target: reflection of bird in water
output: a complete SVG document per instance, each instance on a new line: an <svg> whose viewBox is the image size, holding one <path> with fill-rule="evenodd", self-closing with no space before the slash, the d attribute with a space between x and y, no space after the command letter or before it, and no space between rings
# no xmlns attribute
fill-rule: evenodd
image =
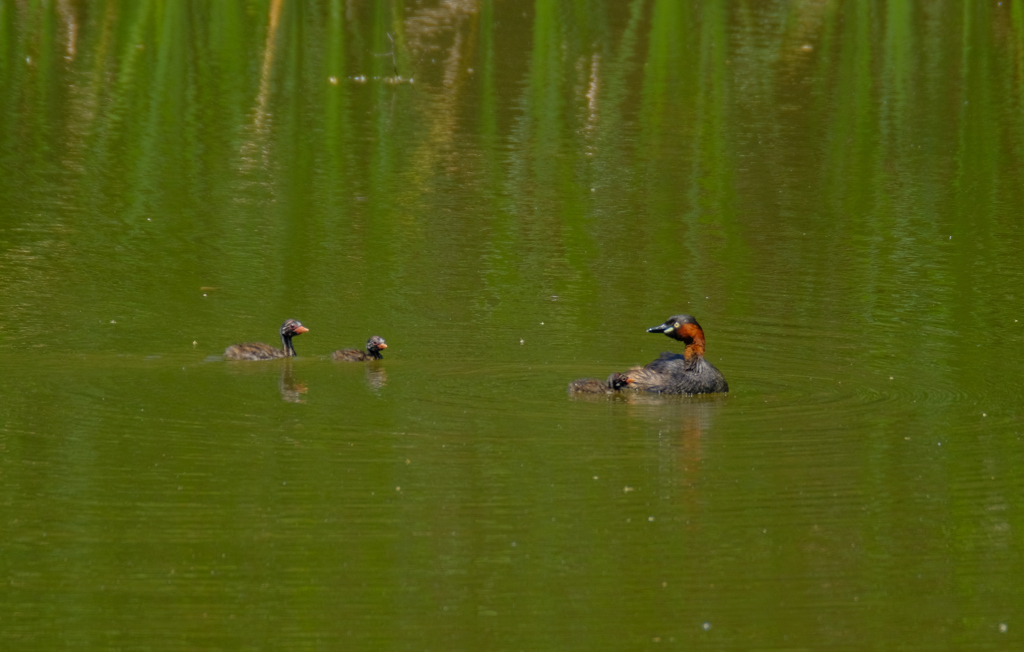
<svg viewBox="0 0 1024 652"><path fill-rule="evenodd" d="M366 344L366 352L353 349L345 349L332 352L332 360L339 361L358 361L381 360L382 356L381 351L387 348L387 344L383 338L377 335L370 337Z"/></svg>
<svg viewBox="0 0 1024 652"><path fill-rule="evenodd" d="M686 344L682 355L664 351L660 357L643 367L631 369L623 375L623 380L631 388L654 393L677 394L728 393L728 384L720 371L704 358L705 334L695 318L689 315L677 315L669 318L663 324L647 329L652 333L662 333Z"/></svg>
<svg viewBox="0 0 1024 652"><path fill-rule="evenodd" d="M612 394L627 385L619 373L613 373L604 381L592 378L583 378L575 380L569 384L567 390L569 394Z"/></svg>
<svg viewBox="0 0 1024 652"><path fill-rule="evenodd" d="M224 358L231 360L247 360L254 361L293 357L297 355L291 341L292 337L309 331L297 320L289 319L284 322L280 330L280 335L283 347L279 349L264 343L246 343L231 345L224 351Z"/></svg>
<svg viewBox="0 0 1024 652"><path fill-rule="evenodd" d="M648 432L659 449L656 478L651 479L658 494L667 500L681 504L687 515L685 519L687 529L699 529L705 520L696 517L707 508L707 492L714 489L705 480L704 462L709 453L709 444L716 436L715 419L730 402L726 394L707 394L688 397L631 392L624 392L621 401L633 420L644 423Z"/></svg>
<svg viewBox="0 0 1024 652"><path fill-rule="evenodd" d="M294 379L292 371L292 365L290 361L286 361L283 366L279 382L279 389L283 400L294 403L305 403L301 395L307 393L308 389L305 383Z"/></svg>
<svg viewBox="0 0 1024 652"><path fill-rule="evenodd" d="M386 370L375 365L365 367L366 381L371 390L377 391L384 387L387 383L387 375Z"/></svg>

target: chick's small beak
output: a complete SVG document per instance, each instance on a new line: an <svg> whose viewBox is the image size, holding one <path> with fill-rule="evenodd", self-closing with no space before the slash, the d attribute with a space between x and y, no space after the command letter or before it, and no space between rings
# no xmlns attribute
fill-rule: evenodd
<svg viewBox="0 0 1024 652"><path fill-rule="evenodd" d="M381 343L377 345L379 349L384 349L388 348L388 345L385 343Z"/></svg>
<svg viewBox="0 0 1024 652"><path fill-rule="evenodd" d="M294 329L295 334L298 334L305 333L309 331L309 329L303 326L299 326Z"/></svg>

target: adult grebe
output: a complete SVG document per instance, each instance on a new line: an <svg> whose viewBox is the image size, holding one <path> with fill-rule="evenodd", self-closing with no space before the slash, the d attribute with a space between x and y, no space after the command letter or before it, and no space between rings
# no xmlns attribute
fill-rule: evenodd
<svg viewBox="0 0 1024 652"><path fill-rule="evenodd" d="M682 394L728 393L728 385L722 373L704 358L705 340L702 328L693 316L684 314L670 317L663 324L647 329L651 333L661 333L686 344L682 355L664 351L660 357L642 368L633 368L622 375L622 381L632 388L653 393Z"/></svg>

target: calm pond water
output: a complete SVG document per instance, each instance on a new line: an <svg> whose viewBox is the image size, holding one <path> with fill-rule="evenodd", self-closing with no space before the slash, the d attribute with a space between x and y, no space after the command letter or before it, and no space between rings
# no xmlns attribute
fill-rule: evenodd
<svg viewBox="0 0 1024 652"><path fill-rule="evenodd" d="M1024 481L1024 290L1024 2L523 2L482 0L396 1L57 2L0 2L0 644L4 650L82 649L493 650L1007 650L1024 648ZM680 346L644 330L681 311L696 315L707 333L707 357L725 373L733 392L717 397L568 397L568 381L622 370ZM260 363L223 361L223 348L241 340L275 343L284 319L297 318L311 330L294 341L300 358ZM379 333L390 343L382 363L332 363L328 354Z"/></svg>

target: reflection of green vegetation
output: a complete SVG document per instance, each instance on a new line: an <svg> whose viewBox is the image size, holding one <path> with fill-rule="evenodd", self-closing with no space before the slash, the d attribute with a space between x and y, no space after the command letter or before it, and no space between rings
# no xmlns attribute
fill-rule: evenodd
<svg viewBox="0 0 1024 652"><path fill-rule="evenodd" d="M864 241L860 287L880 288L894 249L879 249L874 233L898 231L909 244L917 227L904 215L918 201L938 208L938 186L904 185L891 169L926 172L922 157L940 158L939 141L929 132L952 120L957 125L956 204L977 213L977 190L999 178L1000 143L1020 142L1019 120L998 138L997 99L1009 86L1020 99L1022 2L998 14L965 3L956 10L889 3L882 21L868 2L774 11L756 6L635 1L621 8L590 12L577 3L537 3L532 14L527 84L519 92L497 52L495 22L506 18L486 1L457 48L479 48L480 118L466 122L478 130L489 186L520 199L492 205L492 213L523 211L513 231L506 225L488 237L504 240L505 286L534 284L539 292L591 291L617 282L600 257L637 254L629 239L648 250L641 256L660 267L686 260L679 285L664 288L666 296L711 292L743 295L740 270L754 267L736 185L745 150L735 141L745 108L760 102L735 81L750 79L753 87L782 99L793 92L789 66L815 74L800 123L830 144L820 149L828 187L821 206L848 217L839 228ZM402 152L416 150L422 137L436 153L438 125L449 131L458 123L384 84L354 85L348 77L390 75L391 32L401 72L432 84L423 53L409 56L408 12L401 3L377 3L354 11L339 1L295 8L269 3L222 2L207 6L147 2L62 13L49 6L0 6L0 92L6 160L21 148L36 157L73 137L81 170L96 206L114 207L129 232L153 205L185 205L200 198L230 211L234 190L270 187L230 178L257 100L264 34L275 6L282 7L266 109L275 135L257 146L291 199L322 195L329 200L331 233L343 233L350 220L373 219L370 229L397 239L416 230L411 222L393 233L388 187L404 176ZM754 153L783 168L794 164L784 154L804 136L785 124L781 120L754 125L757 139L772 138L775 151ZM298 263L285 252L308 243L316 226L290 224L295 205L265 225L284 239L279 270ZM521 146L502 171L502 106L518 94ZM634 219L600 218L625 197L604 197L597 187L628 192ZM962 96L956 116L949 115L922 77ZM379 198L365 215L351 212L343 199L362 192ZM701 288L711 278L684 271L719 269L732 288ZM416 173L417 182L400 192L404 202L422 193L432 182ZM74 57L60 55L69 49L67 21L77 19ZM369 242L339 236L335 243L356 252ZM526 250L529 263L520 269L508 252ZM538 269L557 269L561 280L540 278ZM539 201L554 201L550 211L524 208ZM70 74L76 86L69 96L60 81ZM772 36L753 31L766 23L778 28ZM812 46L802 63L794 59L805 42ZM443 43L430 59L449 60ZM63 106L75 109L64 120L55 118ZM361 151L373 154L359 174ZM188 180L169 190L178 171ZM53 156L41 156L36 166L52 165ZM438 158L414 156L418 166ZM228 183L209 183L228 172ZM627 132L639 124L639 140Z"/></svg>
<svg viewBox="0 0 1024 652"><path fill-rule="evenodd" d="M814 251L780 242L788 259L826 270L850 238L860 244L848 262L858 273L837 282L844 294L868 293L861 311L899 311L884 288L890 276L907 272L902 261L931 237L992 233L995 206L1016 197L1019 175L1012 171L1024 137L1019 108L1024 102L1024 10L1019 0L1004 8L887 3L882 14L868 2L779 7L639 0L596 10L574 2L537 2L510 48L504 28L520 19L485 1L470 21L442 5L430 21L398 2L355 7L336 0L299 6L267 0L262 2L100 4L86 8L63 4L0 5L0 136L5 164L19 171L0 182L0 196L17 200L22 181L60 165L74 172L60 183L108 219L87 229L97 248L112 238L142 246L159 232L169 266L194 286L195 267L177 261L202 259L200 276L227 275L274 285L287 268L310 263L330 277L334 250L388 278L414 279L423 267L399 254L441 235L429 199L453 183L485 199L491 221L471 226L467 216L449 236L462 243L477 228L488 254L455 248L456 270L487 268L493 308L510 289L529 287L536 296L577 292L591 307L619 299L633 283L648 283L634 261L675 272L675 282L653 282L659 304L697 295L733 296L730 310L749 311L753 273L778 268L768 251L751 244L759 230L745 206L751 201L773 215L775 232L811 213L827 216L829 243ZM997 238L975 250L957 249L961 262L953 269L935 254L912 275L966 298L971 263L1003 243ZM196 251L195 231L223 238L231 270L212 264L213 250ZM401 75L418 78L414 88L372 82L392 73L390 32ZM154 226L140 223L156 206L179 217ZM323 286L353 288L337 276ZM930 301L901 297L923 309ZM471 287L467 275L451 287Z"/></svg>
<svg viewBox="0 0 1024 652"><path fill-rule="evenodd" d="M102 220L70 215L71 226L97 250L116 240L144 259L160 259L184 285L260 283L275 302L334 289L354 301L368 301L368 290L333 265L339 255L395 289L438 265L401 254L422 248L447 249L443 293L485 282L490 293L481 315L507 320L521 308L502 299L512 291L538 296L573 294L591 309L611 303L622 313L692 299L694 311L716 310L698 297L733 297L717 308L741 314L756 309L755 276L787 273L774 254L804 268L821 270L813 291L863 297L848 314L892 314L911 304L940 320L953 295L969 311L977 261L1016 241L997 238L957 252L957 265L924 245L945 233L962 239L996 233L996 207L1019 196L1015 162L1023 146L1024 9L1020 0L1003 9L971 5L938 6L831 2L787 7L637 0L596 9L572 2L539 2L523 18L487 1L468 17L453 6L411 10L402 3L347 4L336 0L306 5L265 2L172 3L0 5L0 96L2 160L18 173L0 179L0 197L24 202L21 179L45 177ZM433 204L452 188L479 199L484 216L450 215ZM827 241L815 249L782 239L765 248L764 230L820 233ZM892 276L908 275L935 288L908 295L883 291ZM287 268L313 267L319 287L289 287ZM392 73L390 33L401 74L417 82L400 88L374 79ZM823 283L838 258L857 273ZM813 301L788 308L808 317L822 308ZM650 268L673 270L667 281L644 274ZM143 224L155 208L175 218ZM908 251L930 261L907 269ZM169 288L168 305L184 297ZM509 24L522 31L507 43Z"/></svg>
<svg viewBox="0 0 1024 652"><path fill-rule="evenodd" d="M5 120L14 113L16 96L11 90L20 86L16 79L15 73L20 56L14 42L15 22L12 17L13 3L0 3L0 116ZM16 164L13 158L14 147L17 142L17 130L9 126L5 128L0 125L0 167L9 168ZM12 191L12 183L0 183L0 200L6 204L9 199L8 192Z"/></svg>

